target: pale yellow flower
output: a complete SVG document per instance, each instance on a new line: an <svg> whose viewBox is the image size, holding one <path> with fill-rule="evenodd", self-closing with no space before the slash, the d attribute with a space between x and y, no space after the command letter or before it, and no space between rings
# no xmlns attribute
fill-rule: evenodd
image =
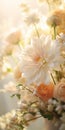
<svg viewBox="0 0 65 130"><path fill-rule="evenodd" d="M8 34L5 38L4 40L9 43L12 44L18 44L18 42L22 39L22 35L20 30L15 30L9 33Z"/></svg>
<svg viewBox="0 0 65 130"><path fill-rule="evenodd" d="M55 26L53 25L57 26L61 25L61 19L58 18L60 17L53 15L51 16L47 19L47 24L51 26Z"/></svg>
<svg viewBox="0 0 65 130"><path fill-rule="evenodd" d="M13 53L14 49L14 48L13 44L5 43L5 44L2 49L3 49L3 55L11 55Z"/></svg>
<svg viewBox="0 0 65 130"><path fill-rule="evenodd" d="M58 6L62 3L62 0L37 0L41 3L46 2L51 6L55 6L53 7Z"/></svg>
<svg viewBox="0 0 65 130"><path fill-rule="evenodd" d="M39 17L37 13L36 12L32 12L26 17L25 21L27 25L36 24L39 22Z"/></svg>
<svg viewBox="0 0 65 130"><path fill-rule="evenodd" d="M40 2L44 2L46 0L37 0Z"/></svg>
<svg viewBox="0 0 65 130"><path fill-rule="evenodd" d="M21 6L22 11L26 13L30 11L28 10L30 10L28 5L25 3L21 3L20 8Z"/></svg>
<svg viewBox="0 0 65 130"><path fill-rule="evenodd" d="M45 1L47 3L50 10L52 11L56 9L61 6L62 2L62 0L39 0L37 1L41 4L44 4Z"/></svg>
<svg viewBox="0 0 65 130"><path fill-rule="evenodd" d="M64 101L65 103L65 79L63 79L55 86L54 91L54 97L61 101Z"/></svg>
<svg viewBox="0 0 65 130"><path fill-rule="evenodd" d="M59 10L54 11L52 15L53 16L57 17L59 22L62 24L58 24L57 30L57 34L64 33L65 35L65 10L63 10L59 9Z"/></svg>

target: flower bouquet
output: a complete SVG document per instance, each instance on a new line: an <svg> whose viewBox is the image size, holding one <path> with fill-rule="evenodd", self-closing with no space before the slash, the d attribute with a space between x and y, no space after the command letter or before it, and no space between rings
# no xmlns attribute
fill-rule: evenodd
<svg viewBox="0 0 65 130"><path fill-rule="evenodd" d="M22 22L22 26L5 36L4 41L5 44L2 46L1 57L0 55L1 61L0 65L1 69L1 75L0 79L5 78L5 76L9 74L13 75L14 79L13 82L11 81L7 84L5 84L4 89L0 90L2 92L7 92L14 93L10 95L12 96L11 97L17 96L19 100L18 101L18 106L16 110L12 110L11 112L4 115L0 117L0 128L3 130L22 130L26 129L30 122L42 117L46 120L46 125L51 123L51 129L49 126L48 128L44 127L43 129L46 130L48 129L53 130L53 128L59 130L65 130L65 11L64 9L65 5L64 1L60 0L40 0L36 1L36 7L33 11L30 6L30 5L26 3L22 3L20 7L21 7L22 11L22 17L24 14L24 18ZM46 8L46 13L44 8Z"/></svg>

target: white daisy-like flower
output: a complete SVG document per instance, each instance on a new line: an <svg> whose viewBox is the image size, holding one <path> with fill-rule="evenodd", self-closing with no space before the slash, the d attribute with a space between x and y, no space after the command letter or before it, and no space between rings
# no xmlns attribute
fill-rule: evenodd
<svg viewBox="0 0 65 130"><path fill-rule="evenodd" d="M40 19L39 18L39 14L36 12L32 12L26 17L25 21L27 25L36 24L38 23Z"/></svg>
<svg viewBox="0 0 65 130"><path fill-rule="evenodd" d="M52 41L52 40L51 36L43 36L39 38L34 38L31 42L31 44L27 45L27 47L23 50L21 60L21 66L22 76L26 78L27 83L30 84L34 83L38 85L42 83L46 83L46 84L50 82L50 74L49 72L54 68L60 67L59 66L62 62L63 59L62 58L60 54L60 46L57 46L59 45L55 42L57 41Z"/></svg>

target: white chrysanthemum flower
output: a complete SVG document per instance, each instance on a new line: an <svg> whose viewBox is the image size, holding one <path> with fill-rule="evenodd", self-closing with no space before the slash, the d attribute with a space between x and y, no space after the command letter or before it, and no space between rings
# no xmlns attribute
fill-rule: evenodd
<svg viewBox="0 0 65 130"><path fill-rule="evenodd" d="M23 77L25 77L28 84L35 83L38 85L41 83L46 83L46 84L50 82L50 75L49 71L50 71L54 68L59 67L59 66L62 62L63 59L62 58L60 55L59 50L60 50L58 44L57 45L56 41L52 41L51 36L43 36L39 38L34 38L31 43L30 45L29 45L23 50L21 60L21 69Z"/></svg>

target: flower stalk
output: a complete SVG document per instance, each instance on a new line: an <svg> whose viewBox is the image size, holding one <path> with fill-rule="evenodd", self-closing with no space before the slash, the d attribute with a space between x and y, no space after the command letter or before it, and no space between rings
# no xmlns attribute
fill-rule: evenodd
<svg viewBox="0 0 65 130"><path fill-rule="evenodd" d="M56 39L57 32L56 31L56 24L54 22L53 26L54 34L54 39Z"/></svg>
<svg viewBox="0 0 65 130"><path fill-rule="evenodd" d="M39 36L40 38L39 33L37 27L35 23L33 23L33 24L35 28L36 33L39 39Z"/></svg>

